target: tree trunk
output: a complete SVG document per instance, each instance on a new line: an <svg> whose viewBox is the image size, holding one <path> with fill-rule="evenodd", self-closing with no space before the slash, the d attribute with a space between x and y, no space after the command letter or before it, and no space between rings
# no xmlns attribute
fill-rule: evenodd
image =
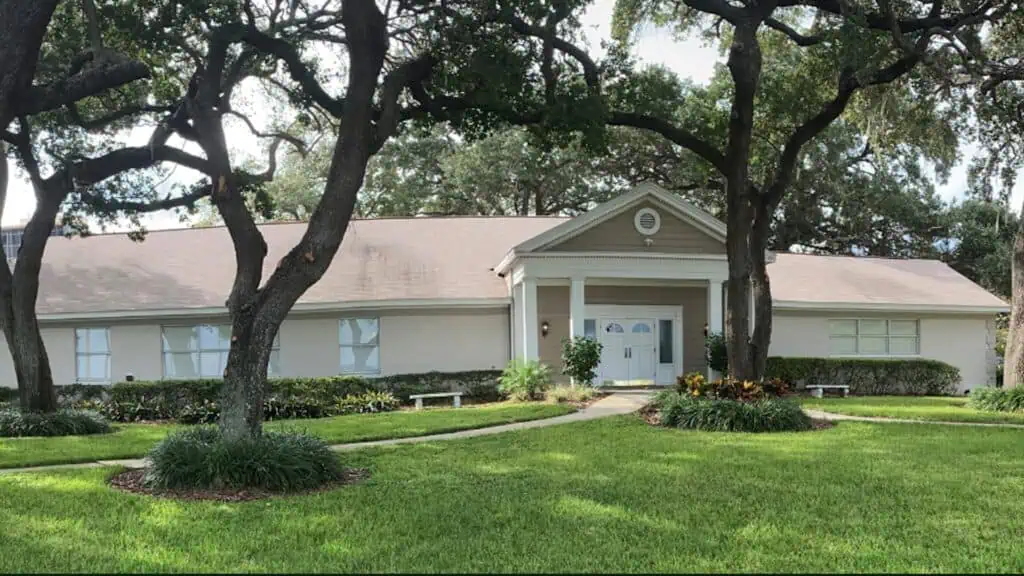
<svg viewBox="0 0 1024 576"><path fill-rule="evenodd" d="M754 380L757 376L750 352L750 335L749 324L751 285L751 228L753 220L748 172L753 126L754 101L761 68L761 53L756 36L757 23L744 22L736 26L728 60L728 66L735 84L735 93L732 102L728 132L726 187L727 203L727 251L729 274L726 319L726 332L729 368L732 377L743 380Z"/></svg>
<svg viewBox="0 0 1024 576"><path fill-rule="evenodd" d="M21 246L15 266L11 295L13 330L4 330L19 378L19 387L22 410L50 412L57 410L57 401L51 369L39 327L36 312L41 264L47 243L50 237L64 192L63 182L55 182L37 191L37 207L23 233Z"/></svg>
<svg viewBox="0 0 1024 576"><path fill-rule="evenodd" d="M222 393L222 406L219 425L225 437L229 439L258 438L262 432L263 408L266 389L267 370L271 349L279 326L272 323L260 322L253 314L239 314L232 321L232 343L225 372Z"/></svg>
<svg viewBox="0 0 1024 576"><path fill-rule="evenodd" d="M258 437L261 433L263 401L266 383L266 371L274 336L287 314L303 293L323 276L340 246L355 207L358 192L362 185L368 160L386 139L388 122L397 122L396 106L399 91L394 89L378 124L374 123L374 98L387 49L386 19L373 2L349 1L344 4L342 18L348 42L349 64L343 116L323 196L312 214L302 239L280 262L266 283L261 288L262 264L267 248L245 205L244 198L233 185L220 118L213 111L220 89L220 68L210 65L191 113L203 147L218 176L214 180L214 200L231 235L236 255L236 277L228 303L232 318L232 343L224 376L224 398L219 425L226 438ZM390 75L385 80L384 94L388 93Z"/></svg>
<svg viewBox="0 0 1024 576"><path fill-rule="evenodd" d="M22 250L18 253L23 269L34 269L35 273L27 276L23 273L12 275L6 255L0 245L0 306L0 324L12 358L19 391L20 407L26 411L52 412L56 410L57 403L50 366L35 314L35 296L38 292L38 272L42 256L42 251L56 215L56 209L47 210L41 205L23 236ZM8 179L8 166L5 146L0 145L0 216L5 202ZM46 227L41 246L38 237L40 230L39 217L45 218L52 213L49 227Z"/></svg>
<svg viewBox="0 0 1024 576"><path fill-rule="evenodd" d="M754 379L759 380L764 377L772 330L772 300L765 253L770 233L771 220L773 209L762 200L757 202L751 238L752 286L754 301L754 316L755 324L750 344L750 353Z"/></svg>
<svg viewBox="0 0 1024 576"><path fill-rule="evenodd" d="M1018 226L1015 236L1012 263L1011 294L1011 310L1004 360L1003 386L1008 388L1017 386L1024 382L1024 219Z"/></svg>

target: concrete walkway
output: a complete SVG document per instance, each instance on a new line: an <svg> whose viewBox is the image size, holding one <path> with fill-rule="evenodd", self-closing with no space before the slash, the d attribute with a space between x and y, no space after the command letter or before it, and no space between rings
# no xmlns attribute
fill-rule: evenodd
<svg viewBox="0 0 1024 576"><path fill-rule="evenodd" d="M582 410L566 415L542 419L441 434L354 443L332 445L331 449L337 451L348 451L373 447L446 440L453 440L498 434L506 432L545 427L633 413L647 404L653 393L645 391L630 391L626 392L616 392L599 400ZM145 459L125 459L123 460L104 460L82 463L0 469L0 474L5 474L34 471L93 468L109 466L117 466L132 469L145 467Z"/></svg>
<svg viewBox="0 0 1024 576"><path fill-rule="evenodd" d="M1024 429L1024 425L1020 424L1004 423L938 421L897 418L860 416L846 415L807 409L803 411L813 418L817 419L835 421L856 421L878 423L899 423L922 424L930 424L952 426L974 426L1004 428Z"/></svg>

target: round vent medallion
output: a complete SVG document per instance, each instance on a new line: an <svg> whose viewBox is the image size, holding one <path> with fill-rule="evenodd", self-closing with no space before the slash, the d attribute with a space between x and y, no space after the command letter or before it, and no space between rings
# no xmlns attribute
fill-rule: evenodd
<svg viewBox="0 0 1024 576"><path fill-rule="evenodd" d="M653 209L649 208L642 208L636 212L634 219L634 224L637 231L644 235L653 235L660 229L661 219L659 213Z"/></svg>

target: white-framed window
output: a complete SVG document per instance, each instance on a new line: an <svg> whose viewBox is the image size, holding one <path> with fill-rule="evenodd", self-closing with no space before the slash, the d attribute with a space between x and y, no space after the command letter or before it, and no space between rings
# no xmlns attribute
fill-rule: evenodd
<svg viewBox="0 0 1024 576"><path fill-rule="evenodd" d="M345 318L340 320L339 326L340 372L350 374L380 374L379 323L379 318Z"/></svg>
<svg viewBox="0 0 1024 576"><path fill-rule="evenodd" d="M920 324L918 320L858 319L831 319L829 323L830 351L833 356L913 356L919 354L920 338Z"/></svg>
<svg viewBox="0 0 1024 576"><path fill-rule="evenodd" d="M191 326L162 326L163 378L170 379L217 378L223 377L230 349L231 339L231 325L207 325ZM274 341L268 365L268 375L272 376L280 373L280 338L279 332Z"/></svg>
<svg viewBox="0 0 1024 576"><path fill-rule="evenodd" d="M109 341L109 330L105 328L75 328L76 381L88 383L110 383L111 365L111 357Z"/></svg>
<svg viewBox="0 0 1024 576"><path fill-rule="evenodd" d="M7 230L3 230L0 234L2 238L5 255L8 260L16 260L22 240L23 230L19 229L9 229Z"/></svg>

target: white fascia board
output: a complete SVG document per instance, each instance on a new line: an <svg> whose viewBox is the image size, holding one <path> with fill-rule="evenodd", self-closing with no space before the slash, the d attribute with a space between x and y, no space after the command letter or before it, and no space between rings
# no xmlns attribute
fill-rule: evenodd
<svg viewBox="0 0 1024 576"><path fill-rule="evenodd" d="M512 299L502 298L456 299L408 299L357 301L329 303L299 303L292 308L290 313L328 313L332 312L345 313L367 310L379 311L413 309L474 309L507 308ZM108 320L132 320L191 317L223 317L229 314L225 307L200 307L198 308L187 308L83 312L40 314L37 319L42 322Z"/></svg>

